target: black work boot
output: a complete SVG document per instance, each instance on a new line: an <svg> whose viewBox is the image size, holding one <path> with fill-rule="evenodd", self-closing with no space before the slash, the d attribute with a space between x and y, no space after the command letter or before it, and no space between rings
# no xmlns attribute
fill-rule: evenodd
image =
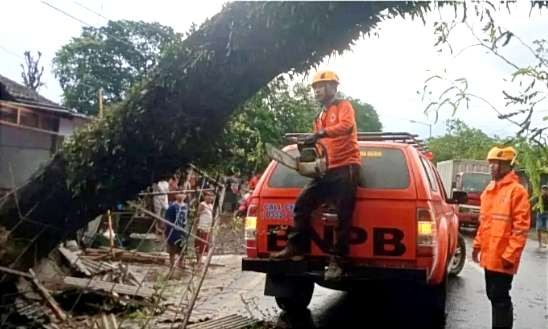
<svg viewBox="0 0 548 329"><path fill-rule="evenodd" d="M282 251L274 252L270 253L270 258L274 259L275 260L285 260L300 261L304 260L304 254L297 249L293 244L289 243L288 242L284 249L280 250Z"/></svg>
<svg viewBox="0 0 548 329"><path fill-rule="evenodd" d="M328 267L324 274L324 280L327 281L336 281L341 279L343 274L343 270L341 266L340 261L337 257L331 255Z"/></svg>

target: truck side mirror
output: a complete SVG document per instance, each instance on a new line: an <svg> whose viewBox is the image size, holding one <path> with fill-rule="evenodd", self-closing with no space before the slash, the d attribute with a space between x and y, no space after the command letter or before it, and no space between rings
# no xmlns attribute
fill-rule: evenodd
<svg viewBox="0 0 548 329"><path fill-rule="evenodd" d="M447 200L448 203L453 204L463 204L467 203L468 199L467 193L463 191L453 191L452 196L451 198Z"/></svg>

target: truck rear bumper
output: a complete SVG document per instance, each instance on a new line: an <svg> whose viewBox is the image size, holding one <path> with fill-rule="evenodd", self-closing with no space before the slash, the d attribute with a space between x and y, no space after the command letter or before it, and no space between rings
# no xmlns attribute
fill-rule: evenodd
<svg viewBox="0 0 548 329"><path fill-rule="evenodd" d="M323 262L305 260L296 262L289 260L278 261L276 260L256 258L242 258L242 270L260 272L275 275L308 277L318 280L322 280L325 268ZM345 272L344 279L353 281L372 280L388 280L409 281L427 283L427 273L426 269L399 268L389 268L373 267L361 265L344 265Z"/></svg>

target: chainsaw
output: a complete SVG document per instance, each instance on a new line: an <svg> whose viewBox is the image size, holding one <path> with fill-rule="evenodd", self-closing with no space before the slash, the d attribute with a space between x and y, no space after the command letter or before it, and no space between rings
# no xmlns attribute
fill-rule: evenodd
<svg viewBox="0 0 548 329"><path fill-rule="evenodd" d="M291 169L295 170L303 176L312 178L321 177L327 172L327 153L325 147L319 143L310 143L306 142L308 134L289 134L285 136L291 141L296 143L298 148L299 154L298 156L294 156L286 152L279 149L268 143L265 144L266 150L269 157Z"/></svg>

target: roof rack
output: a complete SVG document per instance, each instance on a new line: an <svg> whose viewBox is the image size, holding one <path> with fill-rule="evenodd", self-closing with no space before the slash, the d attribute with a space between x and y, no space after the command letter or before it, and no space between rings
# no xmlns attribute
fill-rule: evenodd
<svg viewBox="0 0 548 329"><path fill-rule="evenodd" d="M428 147L422 139L417 138L418 135L405 132L384 132L381 131L377 132L358 132L358 141L382 142L389 141L396 143L402 143L411 145L421 152L429 152ZM308 133L288 133L284 135L287 140L293 141L298 138L310 134Z"/></svg>
<svg viewBox="0 0 548 329"><path fill-rule="evenodd" d="M405 132L358 132L357 135L359 141L391 141L397 143L402 143L409 144L413 146L421 152L429 152L428 148L426 144L422 139L417 139L418 135ZM294 141L295 139L310 134L308 133L287 133L284 138Z"/></svg>
<svg viewBox="0 0 548 329"><path fill-rule="evenodd" d="M402 143L409 144L413 146L418 150L422 152L429 152L428 148L425 142L421 139L417 138L418 135L405 132L358 132L358 141L391 141L397 143Z"/></svg>

